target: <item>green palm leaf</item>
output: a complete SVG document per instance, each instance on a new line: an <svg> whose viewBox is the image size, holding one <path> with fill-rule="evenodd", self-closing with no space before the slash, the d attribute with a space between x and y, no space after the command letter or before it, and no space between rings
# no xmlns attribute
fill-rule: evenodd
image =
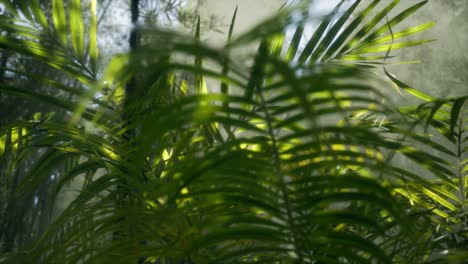
<svg viewBox="0 0 468 264"><path fill-rule="evenodd" d="M98 63L96 1L90 3L90 24L86 28L81 1L71 0L68 17L62 0L53 0L51 10L53 27L49 28L38 0L19 6L3 1L13 18L0 20L0 27L10 33L0 37L1 46L41 61L77 79L80 85L67 85L16 69L10 69L13 74L42 82L73 98L44 94L8 83L0 83L0 93L24 97L36 97L68 112L72 122L53 119L21 121L0 128L0 156L12 155L6 161L9 174L22 172L11 196L27 200L54 171L62 171L48 194L54 202L70 183L81 181L82 185L72 200L41 235L27 247L0 257L1 263L93 263L151 261L202 263L395 263L434 257L447 245L462 249L466 241L464 225L467 176L466 97L438 100L412 88L385 70L386 76L397 86L427 101L422 105L399 110L385 103L389 99L375 86L379 78L369 74L387 59L390 51L428 42L424 40L393 42L434 26L428 23L393 32L393 28L424 5L425 0L380 23L400 1L393 1L372 16L380 1L370 2L353 20L349 19L362 1L354 1L348 9L341 11L343 0L326 17L301 49L308 21L308 6L286 9L248 32L231 40L237 9L234 13L226 47L212 48L201 42L202 27L199 19L192 36L155 28L138 28L139 33L147 37L128 54L115 56L100 80L96 80ZM434 178L427 178L391 162L393 156L402 156L419 165ZM235 56L236 49L252 42L260 45L249 64ZM286 28L295 27L294 36L282 55ZM440 133L451 145L439 142L425 135L425 131ZM48 40L42 29L59 37L60 43ZM132 94L124 93L130 79L133 83ZM111 93L104 99L97 99L107 88ZM216 81L220 92L207 87ZM453 232L454 240L440 230ZM418 142L424 149L414 148L412 142ZM29 24L19 23L23 15ZM13 131L21 131L13 141ZM440 234L438 242L430 240ZM387 52L385 56L370 54ZM420 125L421 117L427 124Z"/></svg>

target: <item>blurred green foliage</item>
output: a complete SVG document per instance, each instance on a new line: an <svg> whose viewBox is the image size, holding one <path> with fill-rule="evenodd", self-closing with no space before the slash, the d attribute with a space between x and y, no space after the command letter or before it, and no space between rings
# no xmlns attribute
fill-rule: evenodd
<svg viewBox="0 0 468 264"><path fill-rule="evenodd" d="M3 75L0 84L0 96L29 104L24 114L11 115L2 109L0 127L1 263L462 263L467 257L468 110L467 97L437 98L412 87L388 71L387 64L395 61L394 51L430 42L426 40L408 40L407 37L433 27L432 22L400 29L400 24L424 6L427 1L407 5L395 15L392 11L400 1L370 1L367 5L355 0L344 9L342 0L331 13L320 18L322 22L309 37L305 32L313 16L305 3L279 10L277 14L242 35L234 36L237 9L233 16L227 43L223 48L214 48L204 44L200 37L203 30L199 18L192 36L148 25L134 25L130 52L116 55L102 71L98 66L100 58L97 48L97 1L53 0L46 12L37 0L26 2L1 0L8 12L0 18ZM396 107L383 89L392 87L422 101L417 105ZM75 193L71 202L58 206L69 184ZM132 0L132 21L136 24L141 9L139 1ZM236 53L253 45L259 47L246 58ZM419 170L405 167L393 161L401 158ZM31 67L17 60L28 60L41 66ZM33 89L30 84L40 84L48 89ZM291 28L294 32L290 42L285 37Z"/></svg>

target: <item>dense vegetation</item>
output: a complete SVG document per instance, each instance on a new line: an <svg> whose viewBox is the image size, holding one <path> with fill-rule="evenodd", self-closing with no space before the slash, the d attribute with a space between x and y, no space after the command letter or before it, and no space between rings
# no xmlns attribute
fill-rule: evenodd
<svg viewBox="0 0 468 264"><path fill-rule="evenodd" d="M235 11L225 47L215 48L202 44L200 22L191 36L146 25L135 26L130 37L130 52L115 56L103 71L97 47L97 1L23 1L1 0L7 11L0 19L2 60L0 82L0 100L3 105L25 104L29 110L18 114L2 112L0 126L0 246L0 263L462 263L468 256L467 186L468 182L468 96L453 98L435 98L406 84L388 71L385 65L398 61L394 51L429 42L405 38L434 26L432 22L401 29L399 24L425 5L427 1L410 4L397 1L355 1L343 8L344 0L328 15L321 17L311 14L309 6L304 4L282 9L274 16L244 34L233 38L236 16ZM422 102L417 105L400 107L392 101L397 95L395 89ZM69 204L59 198L70 184L75 187L81 185ZM131 0L131 17L135 24L139 15L139 1ZM321 19L313 34L307 34L308 23ZM245 48L258 45L256 52L246 53ZM287 32L293 32L291 39L286 38ZM402 4L401 12L393 11Z"/></svg>

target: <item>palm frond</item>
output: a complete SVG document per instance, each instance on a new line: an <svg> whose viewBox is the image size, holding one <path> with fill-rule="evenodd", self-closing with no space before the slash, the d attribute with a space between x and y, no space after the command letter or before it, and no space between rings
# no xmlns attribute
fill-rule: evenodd
<svg viewBox="0 0 468 264"><path fill-rule="evenodd" d="M70 182L82 180L82 186L72 200L42 235L30 245L0 259L2 263L54 262L85 263L152 261L203 263L389 263L434 257L450 244L462 249L462 244L443 233L438 241L431 242L424 228L456 229L457 238L463 237L466 200L467 168L466 97L433 101L431 97L411 88L386 71L387 77L398 86L429 101L417 108L396 111L379 87L385 83L371 73L388 59L390 51L421 44L428 41L394 41L430 28L433 22L393 32L402 21L422 7L427 1L418 3L382 22L399 1L394 1L372 16L379 1L372 1L350 21L361 1L354 1L348 9L341 11L342 1L327 15L309 39L303 39L310 19L307 5L284 10L248 32L231 39L236 16L234 12L227 45L221 49L202 44L200 22L192 36L155 28L138 27L138 33L148 37L129 53L116 56L108 66L101 80L97 80L96 1L91 1L91 19L87 38L81 0L73 0L67 17L62 0L52 1L52 28L41 12L38 1L18 7L4 0L14 18L1 18L0 26L12 34L0 37L2 46L34 58L69 74L81 83L80 87L71 87L13 69L14 74L38 80L74 96L72 101L1 83L0 92L26 97L36 97L71 112L71 122L44 120L21 121L1 128L0 139L10 137L13 130L25 131L20 149L8 161L9 175L24 169L13 197L29 197L56 168L63 169L49 195L55 200ZM400 155L425 167L437 180L428 179L388 161L395 155ZM438 131L453 147L434 140L414 128L422 116L429 131ZM236 49L250 43L260 43L257 52L244 61L236 57ZM286 29L293 27L295 32L290 43L285 43ZM434 153L411 146L410 142L417 142ZM131 79L134 83L131 95L125 87ZM375 116L388 116L376 127ZM13 140L5 140L4 146L14 146ZM109 93L103 100L99 97L107 88ZM54 42L45 32L59 39Z"/></svg>

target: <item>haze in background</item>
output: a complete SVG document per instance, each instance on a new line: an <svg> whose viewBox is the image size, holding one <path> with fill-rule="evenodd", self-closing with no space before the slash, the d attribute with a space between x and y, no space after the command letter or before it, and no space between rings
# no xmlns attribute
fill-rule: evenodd
<svg viewBox="0 0 468 264"><path fill-rule="evenodd" d="M468 38L468 0L452 0L448 1L438 0L429 0L428 4L396 29L403 29L410 25L415 25L434 21L438 24L433 28L414 37L420 39L435 39L436 41L411 49L406 49L390 54L400 56L400 60L413 61L423 59L424 63L393 66L387 68L409 84L434 96L451 97L463 94L468 88L468 52L467 48ZM225 41L228 28L234 9L238 5L238 12L235 30L237 34L246 30L276 12L284 2L284 0L205 0L200 11L202 19L215 15L221 25L221 32L212 31L204 36L206 40L213 43ZM328 12L340 1L336 0L314 0L314 12L318 15ZM405 0L401 8L406 8L420 2L420 0ZM382 6L390 4L391 0L384 0L378 5ZM366 6L372 0L363 0L360 7ZM401 102L410 102L409 96L404 96ZM348 1L344 4L349 4L354 1ZM394 13L402 10L396 9Z"/></svg>

